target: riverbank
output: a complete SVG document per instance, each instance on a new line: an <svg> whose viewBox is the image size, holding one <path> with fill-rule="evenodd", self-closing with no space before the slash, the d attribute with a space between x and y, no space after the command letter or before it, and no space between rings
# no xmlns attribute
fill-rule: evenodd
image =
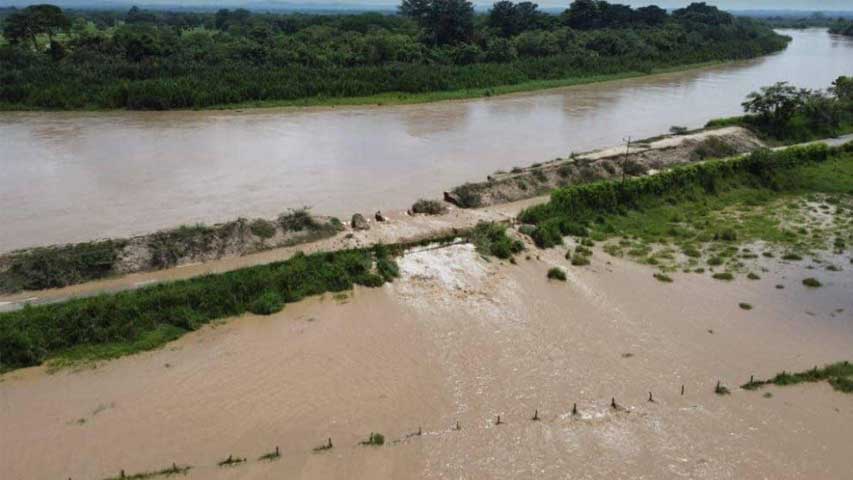
<svg viewBox="0 0 853 480"><path fill-rule="evenodd" d="M398 268L383 260L389 253L379 244L372 255L363 249L344 249L305 257L298 253L279 263L249 267L228 272L88 299L78 299L56 305L43 305L0 315L0 342L10 347L5 357L6 369L34 365L55 357L79 360L106 358L159 346L210 321L240 314L248 310L256 313L277 311L284 303L300 299L306 295L349 288L356 283L375 287L393 279ZM771 153L761 152L745 157L709 162L649 176L628 179L624 183L604 182L555 190L550 203L533 206L521 213L520 219L536 226L520 228L518 232L533 239L538 247L549 247L564 243L562 237L569 234L587 237L588 222L603 215L644 205L653 192L656 199L664 192L671 202L713 185L705 194L716 198L735 188L757 189L757 196L775 176L810 176L806 168L813 164L824 181L800 185L810 193L847 192L848 147L830 149L824 146L810 146ZM448 239L466 235L463 228L450 233L433 231L416 243L422 243L441 236ZM832 230L837 237L835 247L843 249L849 233L841 224L841 230ZM79 321L94 322L101 327L77 332ZM600 241L618 230L610 227L594 233ZM737 238L736 233L726 234L715 228L713 234L729 241ZM840 206L838 212L828 214L833 218L846 210L847 200L834 200ZM519 250L513 247L498 256L507 259ZM782 241L773 235L757 236L761 241ZM328 278L336 269L342 269L339 281ZM585 210L563 211L575 204L584 205ZM586 248L577 247L575 256L585 256ZM626 189L632 196L607 192ZM479 245L476 233L467 240ZM697 250L692 243L681 248ZM820 249L820 241L808 246ZM56 337L58 328L67 332ZM102 312L114 312L102 319ZM398 236L391 244L401 244ZM344 272L355 280L345 280ZM693 242L691 234L682 236ZM360 266L354 271L350 264Z"/></svg>
<svg viewBox="0 0 853 480"><path fill-rule="evenodd" d="M262 101L215 105L200 110L237 110L244 109L326 107L331 108L347 106L378 106L409 105L481 98L500 96L608 82L697 70L728 65L736 65L750 60L732 60L730 61L714 61L653 69L649 72L628 72L606 75L599 75L551 80L536 80L515 84L481 88L431 92L416 94L400 92L390 92L377 95L358 97L324 97L282 101Z"/></svg>
<svg viewBox="0 0 853 480"><path fill-rule="evenodd" d="M274 219L239 219L211 226L200 225L180 227L123 239L118 238L68 245L58 245L19 250L0 255L0 294L12 294L25 290L31 291L64 287L111 277L183 266L225 258L244 256L252 253L288 246L301 245L334 236L346 228L337 218L317 217L303 209L287 212ZM565 185L585 183L621 175L624 167L627 176L643 175L651 169L662 170L683 163L750 152L764 146L745 129L731 127L674 136L664 136L634 145L629 163L624 161L623 152L618 147L581 154L491 176L487 182L460 186L445 195L446 200L464 208L479 207L528 199Z"/></svg>

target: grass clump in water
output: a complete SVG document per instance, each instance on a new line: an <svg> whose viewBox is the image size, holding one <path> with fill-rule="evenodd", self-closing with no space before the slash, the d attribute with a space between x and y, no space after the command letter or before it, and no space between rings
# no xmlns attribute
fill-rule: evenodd
<svg viewBox="0 0 853 480"><path fill-rule="evenodd" d="M723 281L731 281L734 279L734 275L732 273L728 272L720 272L712 275L712 278Z"/></svg>
<svg viewBox="0 0 853 480"><path fill-rule="evenodd" d="M548 270L547 274L547 278L551 280L556 280L565 282L567 279L566 273L561 269L557 267L555 267Z"/></svg>
<svg viewBox="0 0 853 480"><path fill-rule="evenodd" d="M227 458L217 463L218 466L222 467L235 466L246 462L247 460L246 458L236 457L230 454Z"/></svg>
<svg viewBox="0 0 853 480"><path fill-rule="evenodd" d="M167 477L175 475L186 475L192 467L190 466L181 466L173 463L172 466L157 471L143 472L129 475L123 474L113 477L109 477L103 480L144 480L156 477L164 476Z"/></svg>
<svg viewBox="0 0 853 480"><path fill-rule="evenodd" d="M370 433L368 439L360 442L361 445L368 446L380 446L384 445L385 441L385 437L380 433Z"/></svg>
<svg viewBox="0 0 853 480"><path fill-rule="evenodd" d="M826 365L822 368L814 367L813 369L804 371L797 373L790 373L783 371L772 378L767 380L752 380L740 387L747 390L755 390L769 384L780 386L794 385L807 382L811 383L815 382L826 381L837 391L845 393L853 393L853 365L848 360Z"/></svg>
<svg viewBox="0 0 853 480"><path fill-rule="evenodd" d="M281 456L279 447L277 446L274 451L266 453L258 458L259 461L273 461L279 459Z"/></svg>
<svg viewBox="0 0 853 480"><path fill-rule="evenodd" d="M673 279L667 275L663 273L656 273L652 276L659 281L665 283L672 283Z"/></svg>
<svg viewBox="0 0 853 480"><path fill-rule="evenodd" d="M812 277L810 277L805 279L801 282L807 287L812 288L818 288L822 286L822 283L816 279Z"/></svg>

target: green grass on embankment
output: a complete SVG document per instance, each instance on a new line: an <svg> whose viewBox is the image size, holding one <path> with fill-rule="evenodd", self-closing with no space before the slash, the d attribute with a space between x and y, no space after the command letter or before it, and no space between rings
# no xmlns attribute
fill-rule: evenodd
<svg viewBox="0 0 853 480"><path fill-rule="evenodd" d="M767 204L783 196L818 192L841 197L853 193L853 146L849 144L840 148L829 148L821 145L795 148L777 152L760 151L744 157L726 160L717 160L675 168L652 176L632 178L624 182L608 181L567 187L554 191L548 203L525 210L519 217L524 223L536 225L531 234L538 246L546 248L562 244L562 236L584 232L599 240L609 237L638 238L651 242L665 238L698 241L760 239L772 241L797 241L773 218L737 216L741 223L723 222L715 214L730 206Z"/></svg>

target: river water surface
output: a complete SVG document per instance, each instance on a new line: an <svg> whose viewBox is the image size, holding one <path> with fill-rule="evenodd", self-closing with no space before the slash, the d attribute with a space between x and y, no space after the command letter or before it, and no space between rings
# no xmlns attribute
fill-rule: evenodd
<svg viewBox="0 0 853 480"><path fill-rule="evenodd" d="M838 75L853 74L853 40L816 29L801 31L783 31L795 39L786 51L756 60L679 73L487 99L408 106L249 110L245 111L62 113L0 113L0 252L30 246L136 234L181 224L227 220L240 216L272 216L289 208L311 206L315 212L343 216L385 208L405 208L419 197L435 197L451 185L483 179L490 172L618 143L626 136L640 138L665 132L672 124L698 128L711 118L738 114L745 94L782 79L807 88L826 88Z"/></svg>

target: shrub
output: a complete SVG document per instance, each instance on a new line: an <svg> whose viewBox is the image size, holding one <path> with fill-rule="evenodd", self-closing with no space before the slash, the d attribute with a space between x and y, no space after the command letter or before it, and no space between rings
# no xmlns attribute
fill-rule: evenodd
<svg viewBox="0 0 853 480"><path fill-rule="evenodd" d="M442 202L435 200L420 199L412 205L412 212L417 214L440 215L447 212L447 207Z"/></svg>
<svg viewBox="0 0 853 480"><path fill-rule="evenodd" d="M476 184L467 183L453 189L452 192L456 197L458 199L459 207L466 208L477 208L482 206L482 198L479 192Z"/></svg>
<svg viewBox="0 0 853 480"><path fill-rule="evenodd" d="M362 441L361 444L367 446L380 446L384 445L385 441L385 437L380 433L371 433L367 440Z"/></svg>
<svg viewBox="0 0 853 480"><path fill-rule="evenodd" d="M761 277L758 275L752 272L751 272L747 274L747 278L751 280L759 280Z"/></svg>
<svg viewBox="0 0 853 480"><path fill-rule="evenodd" d="M550 279L557 280L565 282L567 279L565 272L559 268L555 267L548 270L547 274L547 278Z"/></svg>
<svg viewBox="0 0 853 480"><path fill-rule="evenodd" d="M571 265L576 266L585 266L590 265L590 261L588 257L580 255L575 255L571 260Z"/></svg>
<svg viewBox="0 0 853 480"><path fill-rule="evenodd" d="M654 278L661 282L666 283L672 283L673 279L667 275L662 273L656 273L652 276L654 276Z"/></svg>
<svg viewBox="0 0 853 480"><path fill-rule="evenodd" d="M287 212L279 216L278 221L284 231L289 231L298 232L304 230L318 230L321 226L310 214L307 207L300 209L291 209Z"/></svg>
<svg viewBox="0 0 853 480"><path fill-rule="evenodd" d="M670 133L674 135L683 135L687 133L689 131L687 127L681 126L673 126L671 127L670 128Z"/></svg>
<svg viewBox="0 0 853 480"><path fill-rule="evenodd" d="M817 288L822 286L821 282L814 278L810 277L805 279L801 282L807 287L812 288Z"/></svg>
<svg viewBox="0 0 853 480"><path fill-rule="evenodd" d="M506 226L495 223L485 222L480 222L473 230L470 235L470 239L475 246L478 252L487 256L494 256L501 259L509 259L524 250L524 244L520 241L509 238L506 234Z"/></svg>
<svg viewBox="0 0 853 480"><path fill-rule="evenodd" d="M22 289L29 290L37 290L51 288L59 288L74 284L106 277L114 273L114 267L126 242L121 241L109 240L54 247L36 248L31 250L9 254L2 258L9 266L6 272L0 272L0 291L14 292Z"/></svg>
<svg viewBox="0 0 853 480"><path fill-rule="evenodd" d="M263 219L255 219L250 225L250 230L254 235L264 239L272 238L275 235L276 229L275 225L271 222Z"/></svg>
<svg viewBox="0 0 853 480"><path fill-rule="evenodd" d="M267 290L259 297L254 301L253 301L249 307L249 312L259 315L270 315L278 312L282 310L284 306L284 301L279 293L271 290Z"/></svg>
<svg viewBox="0 0 853 480"><path fill-rule="evenodd" d="M744 310L752 310L752 305L748 303L739 303L739 307Z"/></svg>

